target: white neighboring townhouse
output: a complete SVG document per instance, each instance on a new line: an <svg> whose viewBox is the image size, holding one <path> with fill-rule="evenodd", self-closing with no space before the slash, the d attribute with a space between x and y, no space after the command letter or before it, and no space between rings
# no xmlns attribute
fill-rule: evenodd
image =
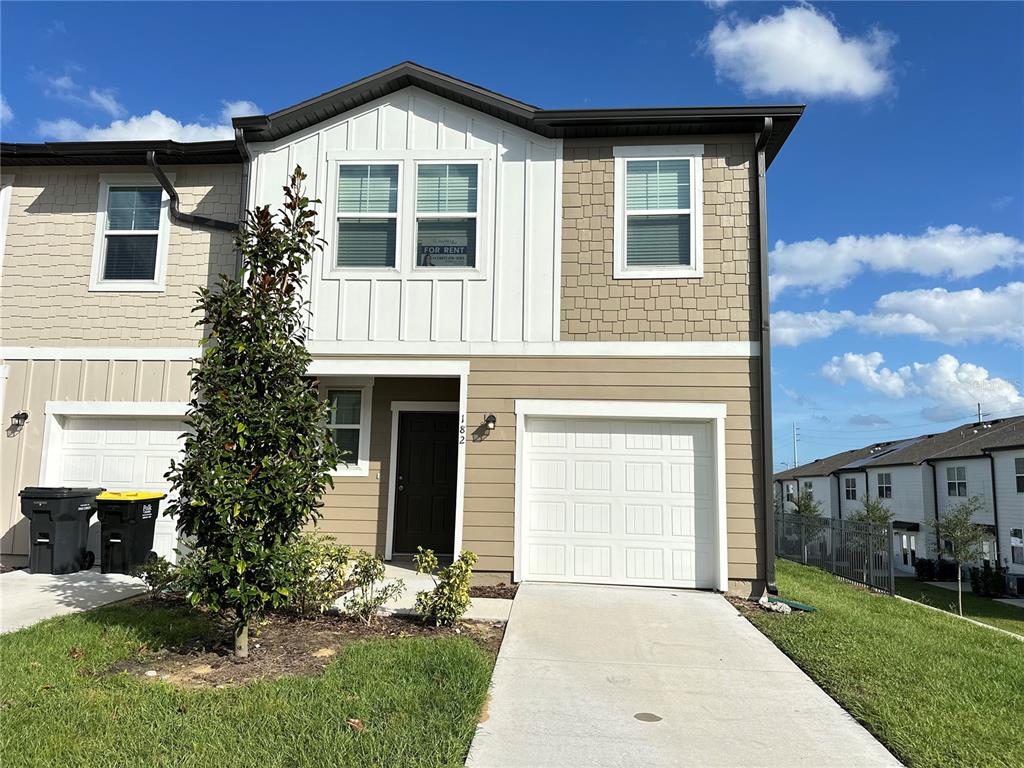
<svg viewBox="0 0 1024 768"><path fill-rule="evenodd" d="M932 523L953 506L975 496L981 499L983 509L974 520L989 529L993 537L985 545L985 557L1008 568L1011 589L1024 594L1024 417L1015 417L959 426L942 433L919 436L901 441L880 443L820 459L775 475L776 485L788 509L798 492L810 489L825 513L844 520L861 508L864 497L882 499L894 515L894 546L897 568L911 572L917 557L936 558L940 545L930 527Z"/></svg>

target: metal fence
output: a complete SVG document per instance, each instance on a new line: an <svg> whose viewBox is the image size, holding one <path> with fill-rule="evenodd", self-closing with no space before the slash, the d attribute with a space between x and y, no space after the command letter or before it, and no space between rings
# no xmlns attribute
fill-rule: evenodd
<svg viewBox="0 0 1024 768"><path fill-rule="evenodd" d="M776 512L776 554L780 557L804 564L815 566L841 577L892 594L895 590L892 527L824 517L816 518L785 512Z"/></svg>

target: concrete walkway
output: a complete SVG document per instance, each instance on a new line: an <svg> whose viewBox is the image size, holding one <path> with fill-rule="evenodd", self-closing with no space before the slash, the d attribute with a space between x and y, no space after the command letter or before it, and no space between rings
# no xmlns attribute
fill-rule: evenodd
<svg viewBox="0 0 1024 768"><path fill-rule="evenodd" d="M98 568L65 575L33 574L23 570L16 570L0 575L0 634L14 631L52 617L86 610L145 592L146 588L141 580L122 574L102 574Z"/></svg>
<svg viewBox="0 0 1024 768"><path fill-rule="evenodd" d="M997 602L1024 609L1024 598L992 598ZM955 582L925 582L929 585L949 590L955 593L957 590L957 583ZM963 588L964 594L972 594L969 583L964 583Z"/></svg>
<svg viewBox="0 0 1024 768"><path fill-rule="evenodd" d="M487 715L478 727L466 764L472 768L535 768L546 765L609 768L668 766L859 766L900 766L894 757L733 608L723 597L708 593L622 587L523 584L518 592L495 669Z"/></svg>
<svg viewBox="0 0 1024 768"><path fill-rule="evenodd" d="M387 602L380 613L389 614L415 613L414 605L417 592L434 589L434 582L429 576L417 573L411 563L387 563L385 567L385 585L401 578L406 588L398 597ZM471 604L464 617L469 620L484 621L507 621L512 607L512 600L493 598L472 598ZM343 595L334 604L339 610L343 610L347 595Z"/></svg>

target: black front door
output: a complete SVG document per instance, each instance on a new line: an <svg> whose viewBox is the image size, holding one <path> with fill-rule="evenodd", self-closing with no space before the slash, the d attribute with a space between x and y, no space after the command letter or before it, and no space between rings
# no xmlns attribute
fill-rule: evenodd
<svg viewBox="0 0 1024 768"><path fill-rule="evenodd" d="M455 515L455 496L457 476L457 412L401 412L399 416L395 508L394 553L415 553L418 546L446 555L453 555Z"/></svg>

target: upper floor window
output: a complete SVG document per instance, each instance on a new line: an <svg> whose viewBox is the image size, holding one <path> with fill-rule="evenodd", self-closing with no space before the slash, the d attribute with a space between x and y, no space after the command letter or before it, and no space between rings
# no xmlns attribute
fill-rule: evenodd
<svg viewBox="0 0 1024 768"><path fill-rule="evenodd" d="M614 279L702 277L702 261L701 178L702 146L623 146L614 148L615 164Z"/></svg>
<svg viewBox="0 0 1024 768"><path fill-rule="evenodd" d="M337 267L395 268L396 263L398 224L399 165L395 164L353 164L339 166L337 218Z"/></svg>
<svg viewBox="0 0 1024 768"><path fill-rule="evenodd" d="M877 497L887 499L892 498L892 480L891 473L883 473L879 472L877 476Z"/></svg>
<svg viewBox="0 0 1024 768"><path fill-rule="evenodd" d="M152 183L152 176L103 176L101 180L101 190L97 216L97 228L90 285L90 290L131 291L163 291L166 250L168 233L165 196L160 186Z"/></svg>
<svg viewBox="0 0 1024 768"><path fill-rule="evenodd" d="M472 268L476 266L477 221L478 211L478 166L472 163L446 164L420 163L417 168L416 211L416 256L415 263L417 267L453 267Z"/></svg>
<svg viewBox="0 0 1024 768"><path fill-rule="evenodd" d="M785 499L788 503L794 501L794 485L788 482L785 486Z"/></svg>
<svg viewBox="0 0 1024 768"><path fill-rule="evenodd" d="M1015 465L1016 493L1024 493L1024 458L1014 458Z"/></svg>
<svg viewBox="0 0 1024 768"><path fill-rule="evenodd" d="M947 495L951 497L967 497L966 467L960 466L955 467L946 467L947 485Z"/></svg>
<svg viewBox="0 0 1024 768"><path fill-rule="evenodd" d="M857 498L856 478L844 478L845 492L845 500L856 500Z"/></svg>
<svg viewBox="0 0 1024 768"><path fill-rule="evenodd" d="M813 499L813 485L812 481L804 481L803 486L804 491L803 492Z"/></svg>

